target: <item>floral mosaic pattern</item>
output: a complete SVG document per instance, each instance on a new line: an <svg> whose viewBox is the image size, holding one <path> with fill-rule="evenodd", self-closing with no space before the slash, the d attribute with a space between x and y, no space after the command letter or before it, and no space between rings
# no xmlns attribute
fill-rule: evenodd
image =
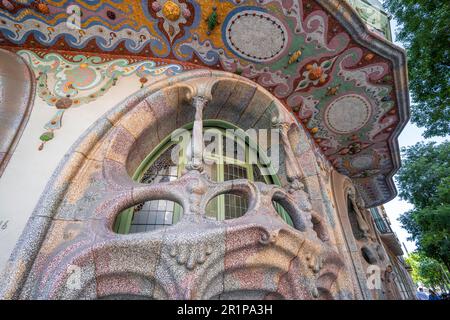
<svg viewBox="0 0 450 320"><path fill-rule="evenodd" d="M129 54L157 58L168 58L205 67L236 73L250 79L266 88L297 116L321 150L339 171L356 179L372 180L374 197L364 199L370 204L381 198L390 198L394 192L391 184L374 185L390 176L398 167L398 151L395 146L395 134L406 120L408 103L405 66L397 59L404 54L381 40L378 31L386 27L385 18L376 20L379 10L355 0L345 2L334 0L152 0L128 1L118 0L98 1L41 1L39 6L33 1L19 1L0 2L0 33L8 45L29 47L51 47L56 50L68 50L95 52L106 52L119 55ZM330 105L336 105L335 101L350 94L356 97L353 101L362 101L359 106L355 104L352 110L358 110L358 116L366 121L355 130L333 131L329 124L340 127L338 112L329 112ZM70 13L65 12L69 3L78 5L82 13L80 30L66 28L66 21ZM371 168L361 169L352 165L352 160L359 156L372 157ZM84 83L77 83L68 88L56 88L58 94L85 90ZM359 31L349 30L348 25L359 24ZM361 31L368 23L375 32ZM91 80L94 75L85 70L82 74ZM65 77L77 78L78 69ZM382 195L378 193L383 188L388 189ZM348 3L357 8L353 11ZM358 20L356 13L364 19ZM386 54L379 54L380 48ZM343 24L339 19L348 21Z"/></svg>
<svg viewBox="0 0 450 320"><path fill-rule="evenodd" d="M179 73L183 70L182 66L175 64L159 65L152 61L143 61L131 64L127 59L119 59L105 62L98 56L88 57L81 55L76 55L70 60L66 60L63 56L53 53L46 54L42 57L32 51L24 50L18 52L29 64L33 69L37 77L37 92L40 98L45 101L48 105L57 109L55 115L45 126L46 131L41 137L42 142L39 149L42 149L45 142L53 139L55 130L60 129L62 125L62 118L65 111L70 108L75 108L93 101L107 93L123 77L136 76L136 89L142 88L149 80L163 75L170 76Z"/></svg>

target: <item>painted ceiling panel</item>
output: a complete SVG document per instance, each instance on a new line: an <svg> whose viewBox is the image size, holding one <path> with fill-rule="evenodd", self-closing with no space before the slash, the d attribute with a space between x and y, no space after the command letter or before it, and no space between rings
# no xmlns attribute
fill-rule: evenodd
<svg viewBox="0 0 450 320"><path fill-rule="evenodd" d="M407 121L409 108L405 57L404 52L379 35L389 36L385 14L361 0L349 0L355 10L346 2L338 0L238 0L207 1L203 0L65 1L0 0L0 30L2 37L1 46L32 49L41 48L88 53L104 53L136 56L171 61L233 72L253 80L264 87L283 102L309 132L319 148L337 170L353 179L360 190L368 206L378 205L392 198L396 192L391 178L399 166L397 136ZM81 28L76 28L78 18Z"/></svg>

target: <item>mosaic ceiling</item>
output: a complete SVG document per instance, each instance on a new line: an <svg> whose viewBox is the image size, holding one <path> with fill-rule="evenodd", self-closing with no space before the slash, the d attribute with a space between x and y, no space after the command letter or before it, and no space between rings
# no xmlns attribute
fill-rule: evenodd
<svg viewBox="0 0 450 320"><path fill-rule="evenodd" d="M135 70L127 73L123 68L117 75L124 76L147 68L147 72L176 72L187 66L207 67L235 73L253 80L264 87L285 104L309 132L319 148L338 171L353 178L368 206L373 206L390 200L396 192L391 178L399 166L399 153L396 138L408 119L408 95L405 56L403 52L376 33L364 23L357 13L348 3L341 0L198 0L72 1L0 0L0 46L16 51L24 48L41 53L33 57L29 54L27 59L48 60L42 53L42 49L49 49L53 54L61 50L70 61L81 52L86 56L109 54L105 61L88 61L102 69L112 65L111 56L119 55L116 59L130 58L119 63L119 67L130 64ZM151 59L150 63L139 69L138 59ZM81 28L74 28L78 16ZM54 92L47 92L50 103ZM108 81L103 78L104 85L109 86ZM154 61L161 61L158 67ZM359 1L351 0L353 5ZM77 66L81 63L78 57Z"/></svg>

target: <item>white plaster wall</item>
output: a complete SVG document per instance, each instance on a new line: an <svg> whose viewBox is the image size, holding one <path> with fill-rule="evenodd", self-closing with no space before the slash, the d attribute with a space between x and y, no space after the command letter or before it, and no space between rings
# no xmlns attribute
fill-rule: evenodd
<svg viewBox="0 0 450 320"><path fill-rule="evenodd" d="M55 138L46 144L42 151L37 150L40 143L39 137L45 131L44 126L55 114L56 108L50 106L37 96L29 121L13 155L0 179L0 271L4 267L26 223L38 201L47 183L63 156L83 132L102 115L128 96L140 89L140 84L136 75L120 79L115 87L111 88L105 95L92 102L73 109L69 109L65 112L61 129L55 131Z"/></svg>

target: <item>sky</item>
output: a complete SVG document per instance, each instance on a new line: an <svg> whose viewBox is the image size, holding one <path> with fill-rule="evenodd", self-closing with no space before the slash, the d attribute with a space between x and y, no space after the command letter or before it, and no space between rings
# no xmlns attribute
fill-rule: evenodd
<svg viewBox="0 0 450 320"><path fill-rule="evenodd" d="M401 243L403 243L409 253L410 252L414 251L416 247L414 243L415 242L407 241L409 235L407 231L402 228L399 221L397 220L401 214L413 208L411 204L402 200L397 195L397 197L384 205L387 214L391 222L391 226L393 230L397 235ZM425 129L419 128L410 122L409 121L398 138L400 148L413 145L420 141L429 142L434 141L438 143L445 141L445 138L435 137L428 139L423 138L422 134ZM396 21L392 19L391 23L394 39L394 43L401 47L403 46L395 40L395 35L398 27Z"/></svg>

